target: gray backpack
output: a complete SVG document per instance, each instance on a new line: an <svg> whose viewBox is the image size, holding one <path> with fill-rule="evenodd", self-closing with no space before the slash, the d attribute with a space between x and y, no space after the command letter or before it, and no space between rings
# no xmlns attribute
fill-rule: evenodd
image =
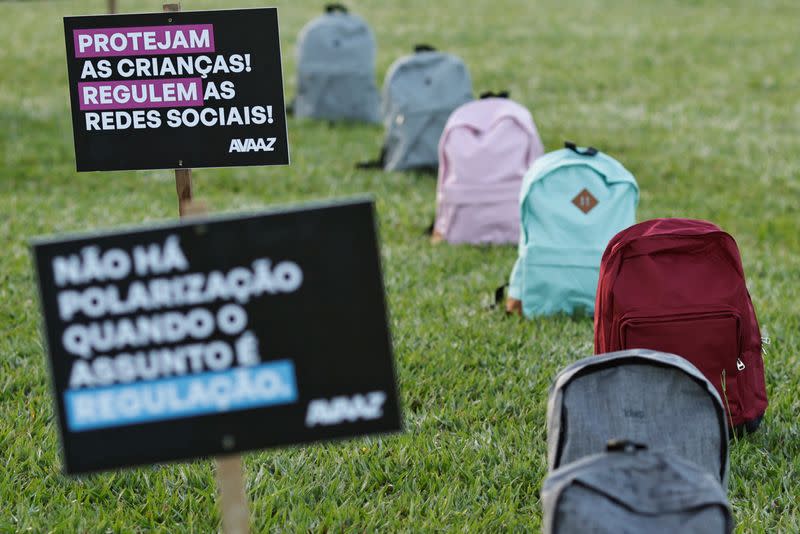
<svg viewBox="0 0 800 534"><path fill-rule="evenodd" d="M715 478L700 467L675 454L648 450L643 446L629 442L611 442L606 452L586 457L552 472L545 481L541 493L543 512L543 532L547 534L641 534L727 534L733 531L733 519L724 490Z"/></svg>
<svg viewBox="0 0 800 534"><path fill-rule="evenodd" d="M551 470L589 455L603 451L609 439L622 438L645 444L651 449L675 453L704 468L726 487L728 470L728 428L722 403L714 387L695 366L680 356L641 349L634 349L585 358L567 367L558 374L550 391L547 420L548 465Z"/></svg>
<svg viewBox="0 0 800 534"><path fill-rule="evenodd" d="M307 117L334 121L343 120L360 121L376 123L380 122L379 108L380 104L375 78L376 43L373 33L362 18L349 12L340 4L326 5L326 13L308 23L301 31L298 38L297 59L297 93L293 106L294 114L298 117Z"/></svg>
<svg viewBox="0 0 800 534"><path fill-rule="evenodd" d="M414 169L435 170L438 166L438 144L446 122L454 109L473 99L471 80L466 66L461 59L453 55L437 51L428 45L416 45L414 54L400 58L393 63L386 75L382 98L382 112L386 135L382 157L383 168L388 171Z"/></svg>

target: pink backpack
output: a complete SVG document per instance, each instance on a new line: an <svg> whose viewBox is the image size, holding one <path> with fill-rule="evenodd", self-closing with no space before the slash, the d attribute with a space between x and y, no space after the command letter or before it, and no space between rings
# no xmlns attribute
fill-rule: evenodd
<svg viewBox="0 0 800 534"><path fill-rule="evenodd" d="M515 243L519 240L520 222L519 194L523 175L535 159L543 154L544 149L531 115L526 108L501 95L489 94L459 107L449 117L439 142L439 165L436 214L433 237L434 242L444 240L453 243Z"/></svg>

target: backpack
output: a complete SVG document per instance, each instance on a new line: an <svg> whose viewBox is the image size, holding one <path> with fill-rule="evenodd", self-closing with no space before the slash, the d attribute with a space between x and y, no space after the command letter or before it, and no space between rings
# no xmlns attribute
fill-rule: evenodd
<svg viewBox="0 0 800 534"><path fill-rule="evenodd" d="M699 465L714 476L720 484L727 485L728 463L728 429L722 402L712 384L688 361L676 355L638 349L585 358L567 367L558 374L550 391L547 418L548 464L550 470L602 451L608 440L621 437L645 444L650 448L677 454Z"/></svg>
<svg viewBox="0 0 800 534"><path fill-rule="evenodd" d="M328 4L325 14L308 23L301 31L298 38L297 59L297 93L292 109L296 116L334 121L347 120L380 123L379 107L380 103L375 78L376 43L373 33L362 18L349 12L340 4Z"/></svg>
<svg viewBox="0 0 800 534"><path fill-rule="evenodd" d="M389 171L415 169L436 169L438 165L438 144L447 119L456 108L472 99L471 79L466 66L461 59L453 55L437 51L428 45L416 45L414 54L400 58L391 65L386 75L383 91L382 112L386 135L381 160L384 170Z"/></svg>
<svg viewBox="0 0 800 534"><path fill-rule="evenodd" d="M619 231L634 223L639 194L638 185L633 175L614 159L593 148L580 149L568 141L565 149L549 153L537 159L524 178L520 194L521 228L518 256L510 277L509 298L521 302L521 311L526 317L564 312L570 314L582 311L591 314L593 310L601 257L607 243Z"/></svg>
<svg viewBox="0 0 800 534"><path fill-rule="evenodd" d="M543 146L529 111L509 98L487 93L478 100L466 103L455 110L447 121L439 143L439 165L436 214L434 237L453 243L516 243L519 238L519 220L518 199L523 175L537 157L543 155Z"/></svg>
<svg viewBox="0 0 800 534"><path fill-rule="evenodd" d="M747 287L738 248L732 237L710 222L686 219L657 219L638 224L618 234L609 244L603 256L597 296L597 310L595 318L595 353L632 348L645 348L678 354L693 363L717 389L728 412L728 422L737 431L756 431L767 406L767 402L759 327Z"/></svg>
<svg viewBox="0 0 800 534"><path fill-rule="evenodd" d="M725 491L714 477L688 460L664 451L649 451L645 446L629 442L611 441L604 452L590 456L553 471L545 480L541 492L543 511L543 533L548 534L583 534L587 533L620 534L727 534L733 531L734 523Z"/></svg>

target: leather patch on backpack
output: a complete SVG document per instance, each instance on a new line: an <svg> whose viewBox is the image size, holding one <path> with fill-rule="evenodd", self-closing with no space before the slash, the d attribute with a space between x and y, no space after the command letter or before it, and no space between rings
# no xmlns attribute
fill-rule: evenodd
<svg viewBox="0 0 800 534"><path fill-rule="evenodd" d="M588 214L598 203L598 201L585 187L577 196L572 199L572 203L582 211L583 213Z"/></svg>

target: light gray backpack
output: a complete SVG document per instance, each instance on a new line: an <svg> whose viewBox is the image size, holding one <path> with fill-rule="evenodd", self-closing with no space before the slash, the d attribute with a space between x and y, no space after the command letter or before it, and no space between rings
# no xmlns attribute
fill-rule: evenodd
<svg viewBox="0 0 800 534"><path fill-rule="evenodd" d="M609 440L623 438L647 445L650 449L675 453L704 468L723 485L727 487L728 464L728 428L722 402L714 387L695 366L680 356L642 349L633 349L585 358L567 367L558 374L550 392L547 419L548 465L551 470L589 455L602 452Z"/></svg>
<svg viewBox="0 0 800 534"><path fill-rule="evenodd" d="M541 495L543 510L543 533L548 534L642 534L727 534L733 531L733 519L725 493L717 479L699 466L675 454L648 450L640 445L629 442L609 442L607 452L592 455L558 469L550 474L543 484Z"/></svg>
<svg viewBox="0 0 800 534"><path fill-rule="evenodd" d="M472 88L470 75L464 62L456 56L438 51L427 45L416 45L414 54L400 58L393 63L386 75L382 98L382 112L386 135L382 157L383 168L388 171L414 169L424 169L435 170L438 166L438 144L445 125L451 113L458 107L472 99Z"/></svg>
<svg viewBox="0 0 800 534"><path fill-rule="evenodd" d="M297 93L293 106L294 114L298 117L307 117L332 121L345 120L380 123L380 101L375 79L375 65L376 47L374 35L362 17L349 13L342 4L331 4L326 7L326 13L308 23L301 31L298 38L297 59Z"/></svg>

